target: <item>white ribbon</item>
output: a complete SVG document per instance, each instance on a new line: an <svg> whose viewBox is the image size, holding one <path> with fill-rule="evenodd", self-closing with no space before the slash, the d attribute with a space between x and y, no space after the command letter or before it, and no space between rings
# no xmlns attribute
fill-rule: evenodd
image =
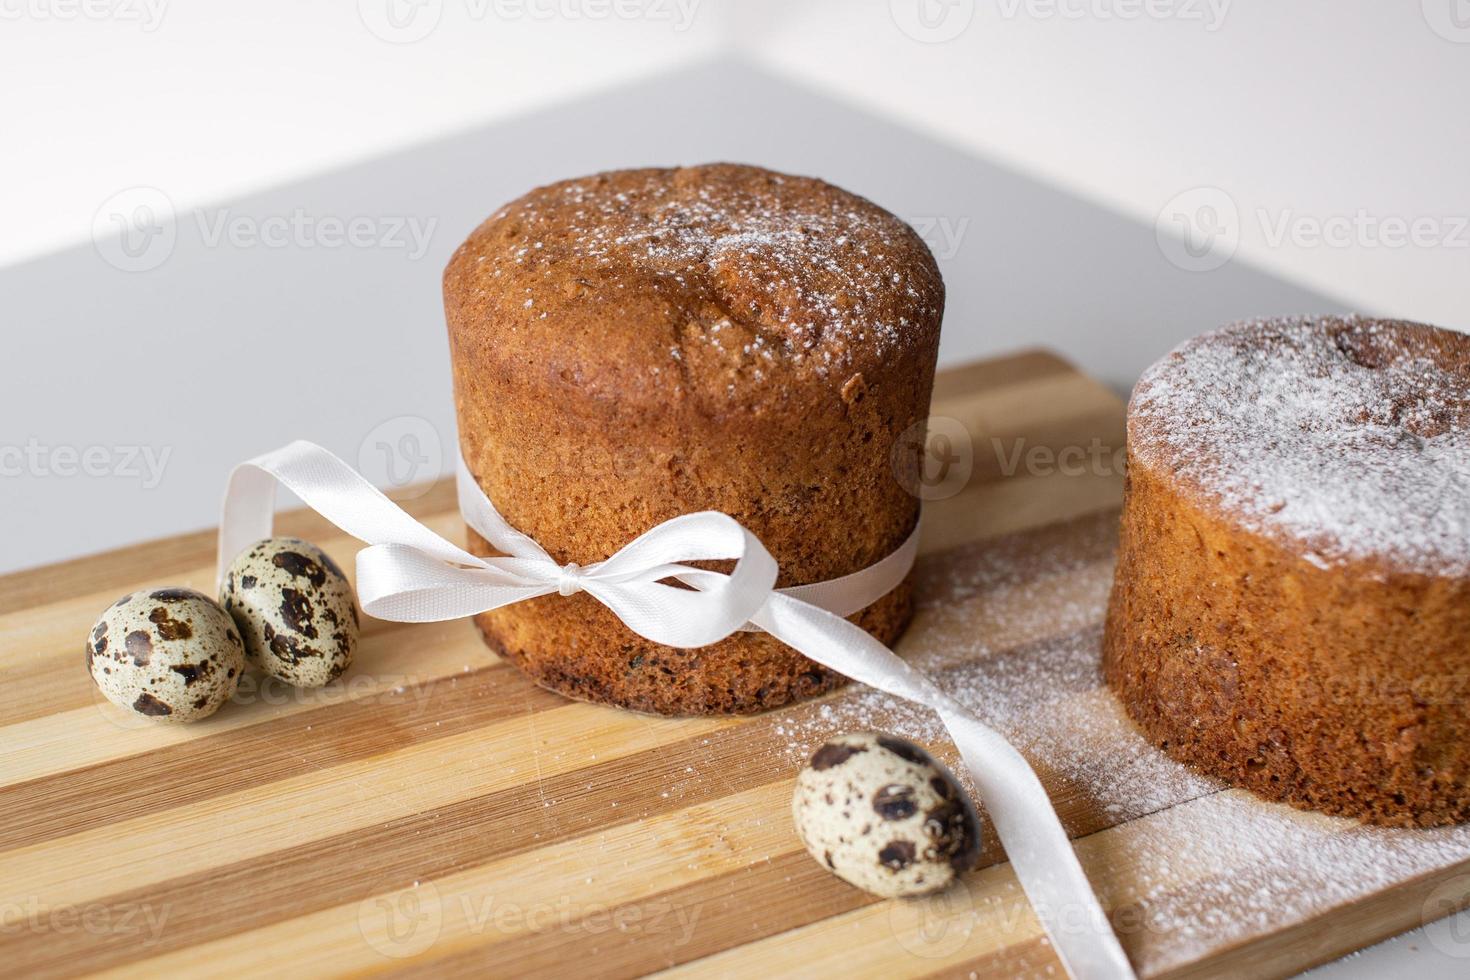
<svg viewBox="0 0 1470 980"><path fill-rule="evenodd" d="M369 544L357 556L357 593L364 613L382 619L414 623L456 619L544 595L587 592L612 611L628 628L653 642L683 648L709 645L743 628L766 631L814 661L859 682L934 709L950 733L973 778L1018 879L1064 965L1074 977L1101 980L1135 977L1040 781L1018 751L935 684L845 617L871 604L902 581L917 555L918 529L892 554L857 573L821 583L776 590L777 564L758 539L727 514L705 511L671 519L639 536L608 559L583 567L557 564L535 541L508 525L461 462L458 474L459 506L466 523L506 557L483 558L462 550L412 518L338 457L309 442L299 441L236 466L228 483L219 537L218 572L221 581L232 558L272 532L276 482L345 532ZM734 558L730 573L707 571L687 562ZM661 584L674 578L690 589Z"/></svg>

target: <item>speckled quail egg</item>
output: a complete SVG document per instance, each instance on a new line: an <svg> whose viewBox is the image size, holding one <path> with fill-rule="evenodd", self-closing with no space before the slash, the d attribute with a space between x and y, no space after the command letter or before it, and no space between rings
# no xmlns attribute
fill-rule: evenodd
<svg viewBox="0 0 1470 980"><path fill-rule="evenodd" d="M186 588L161 588L128 594L104 611L91 632L86 647L88 667L95 683L110 702L143 716L173 722L193 722L212 714L233 694L246 662L243 642L231 617L210 597Z"/></svg>
<svg viewBox="0 0 1470 980"><path fill-rule="evenodd" d="M951 774L918 746L902 738L881 733L865 732L837 736L821 746L798 776L792 811L798 834L813 857L839 877L863 890L885 897L921 895L941 889L974 865L979 853L979 822L971 802Z"/></svg>
<svg viewBox="0 0 1470 980"><path fill-rule="evenodd" d="M359 621L351 586L342 571L321 549L301 539L284 537L261 540L240 553L228 567L220 602L239 627L250 660L272 676L299 688L321 687L340 676L352 662L358 641Z"/></svg>

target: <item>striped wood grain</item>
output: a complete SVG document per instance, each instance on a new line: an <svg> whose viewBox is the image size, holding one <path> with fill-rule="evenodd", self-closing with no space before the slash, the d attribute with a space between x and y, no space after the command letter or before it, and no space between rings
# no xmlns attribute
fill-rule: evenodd
<svg viewBox="0 0 1470 980"><path fill-rule="evenodd" d="M17 975L333 973L390 971L426 975L631 975L659 971L714 976L854 972L906 976L1043 974L1058 967L994 840L987 835L981 866L956 890L922 902L880 902L837 881L803 853L789 824L790 787L804 744L857 690L750 719L659 719L565 700L535 687L485 649L468 623L413 626L368 621L358 662L332 689L310 693L254 682L213 719L187 728L141 724L98 699L82 666L81 643L96 613L119 594L166 583L211 588L213 535L192 534L0 578L0 732L0 962ZM936 384L935 413L960 420L974 437L973 474L961 494L927 505L920 571L921 610L898 650L912 657L943 646L957 626L986 635L994 662L1023 662L1051 643L1091 643L1096 629L1023 613L1095 597L1109 575L1120 475L1007 472L1014 448L1120 445L1123 413L1117 397L1049 354L1034 352L944 372ZM1426 896L1470 867L1454 860L1300 921L1283 921L1217 945L1148 931L1124 936L1135 961L1150 975L1284 975L1420 922ZM1106 809L1081 785L1035 761L1105 900L1115 909L1145 906L1161 892L1186 896L1238 871L1205 855L1158 870L1137 859L1167 841L1172 821L1230 820L1241 804L1235 792L1178 792L1153 811ZM356 544L308 513L285 515L282 529L317 541L347 569ZM459 537L451 487L443 484L405 504L438 531ZM1067 695L1102 713L1118 710L1101 688ZM972 579L981 561L1008 561L1009 578Z"/></svg>

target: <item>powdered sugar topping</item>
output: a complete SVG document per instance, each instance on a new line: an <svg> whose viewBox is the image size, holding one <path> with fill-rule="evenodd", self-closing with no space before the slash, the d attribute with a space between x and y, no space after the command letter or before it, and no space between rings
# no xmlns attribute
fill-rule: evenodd
<svg viewBox="0 0 1470 980"><path fill-rule="evenodd" d="M670 361L684 360L688 344L718 347L757 371L776 359L809 360L818 367L839 365L855 347L881 353L935 328L943 302L942 282L923 242L905 223L872 203L820 182L731 164L673 170L624 171L551 185L506 206L469 243L476 277L517 293L518 302L536 318L555 317L558 307L603 303L613 317L632 294L661 297L675 329Z"/></svg>
<svg viewBox="0 0 1470 980"><path fill-rule="evenodd" d="M1139 382L1130 405L1130 448L1135 460L1167 472L1210 499L1253 532L1282 535L1301 547L1308 560L1323 567L1374 557L1401 569L1458 574L1470 573L1470 337L1419 325L1352 317L1259 321L1240 324L1190 340L1152 367Z"/></svg>

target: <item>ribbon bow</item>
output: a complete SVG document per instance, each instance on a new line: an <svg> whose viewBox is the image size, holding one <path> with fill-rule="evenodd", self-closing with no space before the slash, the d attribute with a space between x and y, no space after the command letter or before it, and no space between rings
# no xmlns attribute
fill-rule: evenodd
<svg viewBox="0 0 1470 980"><path fill-rule="evenodd" d="M557 563L537 542L508 525L460 461L457 479L459 509L466 522L505 557L480 558L456 546L412 518L342 460L316 444L300 440L237 466L229 478L219 536L218 574L221 579L234 556L271 533L277 482L342 530L370 545L357 554L357 589L362 611L379 619L425 623L460 618L540 596L586 592L612 611L631 630L656 643L685 648L709 645L741 630L765 630L812 660L857 681L936 710L959 749L1018 878L1060 958L1073 977L1128 980L1135 976L1038 778L1018 751L930 680L846 618L880 598L903 580L917 556L918 527L897 550L871 566L836 580L777 590L778 565L759 540L729 515L704 511L671 519L643 533L606 560L584 566ZM734 558L731 572L712 572L686 563ZM663 584L673 578L690 588Z"/></svg>

